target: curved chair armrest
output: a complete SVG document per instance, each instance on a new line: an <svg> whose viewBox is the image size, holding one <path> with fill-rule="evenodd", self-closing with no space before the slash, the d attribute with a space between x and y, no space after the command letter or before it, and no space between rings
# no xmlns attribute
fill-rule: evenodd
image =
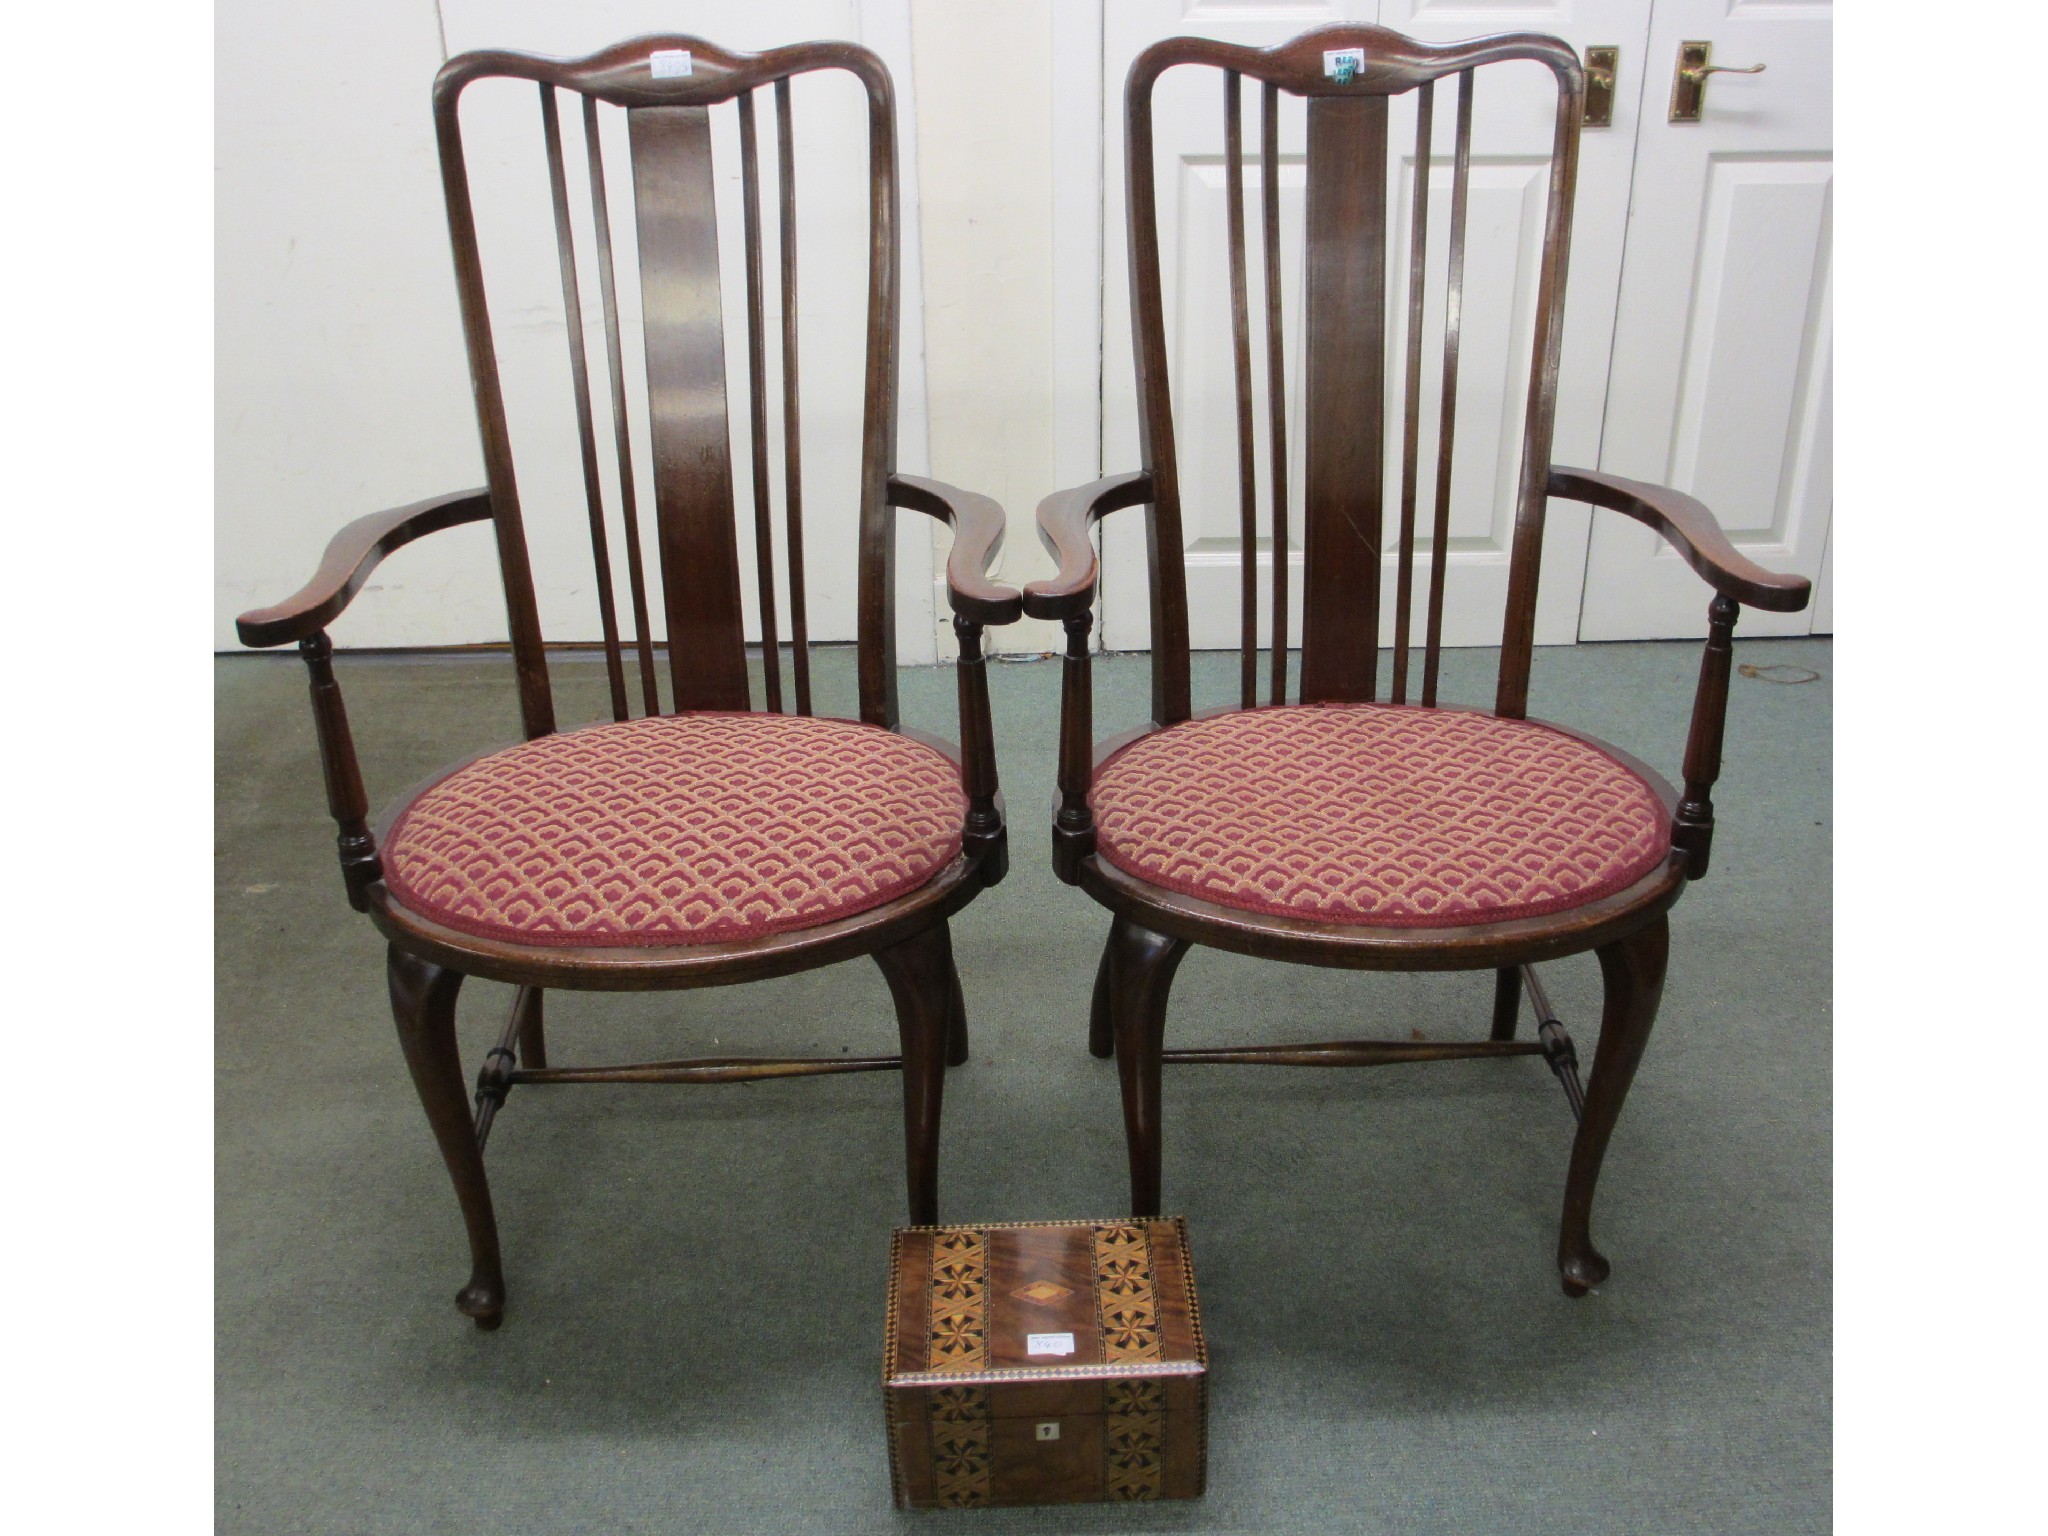
<svg viewBox="0 0 2048 1536"><path fill-rule="evenodd" d="M330 541L317 572L303 588L276 605L243 613L236 622L238 636L244 644L259 649L301 641L321 630L345 609L383 557L422 537L453 526L489 519L492 510L487 490L477 489L421 501L359 518L343 527Z"/></svg>
<svg viewBox="0 0 2048 1536"><path fill-rule="evenodd" d="M1803 577L1770 572L1736 551L1709 510L1695 498L1673 489L1602 473L1552 465L1548 481L1548 494L1621 512L1658 530L1716 593L1708 607L1708 631L1684 756L1684 788L1673 817L1672 844L1684 856L1687 878L1697 880L1708 872L1714 829L1713 785L1719 777L1732 655L1732 634L1742 604L1777 612L1800 612L1809 602L1812 584Z"/></svg>
<svg viewBox="0 0 2048 1536"><path fill-rule="evenodd" d="M1003 544L1006 520L1001 506L991 498L922 476L891 474L887 483L887 499L891 506L923 512L950 525L955 537L946 572L951 605L956 613L985 625L1002 625L1014 622L1023 614L1022 596L1014 589L990 580L986 571Z"/></svg>
<svg viewBox="0 0 2048 1536"><path fill-rule="evenodd" d="M1755 608L1786 613L1804 610L1811 596L1811 584L1806 578L1769 571L1746 558L1734 547L1708 508L1696 498L1673 489L1599 472L1554 465L1549 469L1548 495L1583 502L1625 514L1657 530L1710 586L1726 597Z"/></svg>
<svg viewBox="0 0 2048 1536"><path fill-rule="evenodd" d="M1060 564L1055 577L1026 584L1023 596L1025 612L1036 618L1063 619L1092 607L1097 577L1097 559L1090 535L1091 525L1113 511L1150 502L1153 494L1152 478L1146 470L1107 477L1087 485L1055 493L1041 502L1036 512L1040 541Z"/></svg>

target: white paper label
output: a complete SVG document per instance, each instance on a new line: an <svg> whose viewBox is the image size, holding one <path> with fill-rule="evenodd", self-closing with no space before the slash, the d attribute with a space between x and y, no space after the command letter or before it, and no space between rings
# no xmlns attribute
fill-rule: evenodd
<svg viewBox="0 0 2048 1536"><path fill-rule="evenodd" d="M1365 68L1365 56L1362 48L1351 48L1324 51L1323 58L1325 76L1346 84Z"/></svg>
<svg viewBox="0 0 2048 1536"><path fill-rule="evenodd" d="M1047 1421L1036 1424L1036 1440L1041 1441L1058 1441L1060 1437L1060 1424L1056 1421Z"/></svg>
<svg viewBox="0 0 2048 1536"><path fill-rule="evenodd" d="M1027 1335L1027 1351L1029 1355L1072 1355L1075 1349L1074 1336L1071 1332L1055 1333L1035 1333Z"/></svg>
<svg viewBox="0 0 2048 1536"><path fill-rule="evenodd" d="M656 79L667 79L685 77L692 75L692 56L687 50L657 50L650 54L649 63L652 77Z"/></svg>

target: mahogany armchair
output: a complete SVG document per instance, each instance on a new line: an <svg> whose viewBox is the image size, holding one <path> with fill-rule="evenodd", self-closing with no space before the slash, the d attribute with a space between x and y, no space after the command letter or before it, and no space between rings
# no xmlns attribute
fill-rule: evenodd
<svg viewBox="0 0 2048 1536"><path fill-rule="evenodd" d="M1658 1007L1666 962L1668 909L1708 869L1733 628L1739 605L1793 612L1806 606L1809 583L1759 568L1736 551L1704 505L1677 491L1551 463L1563 281L1585 81L1576 55L1557 38L1516 34L1436 47L1375 27L1328 27L1263 52L1190 37L1162 41L1137 57L1126 84L1130 255L1142 469L1051 496L1038 509L1041 536L1061 568L1023 592L1026 613L1063 622L1066 636L1054 868L1114 914L1094 988L1090 1049L1118 1060L1134 1214L1157 1214L1161 1196L1162 1063L1350 1065L1540 1053L1559 1077L1579 1123L1568 1172L1557 1261L1566 1293L1579 1296L1610 1272L1589 1234L1594 1184ZM1272 479L1273 655L1267 703L1257 702L1255 568L1243 563L1240 705L1193 713L1184 524L1166 350L1152 143L1152 88L1175 66L1206 66L1223 74L1242 550L1256 547L1255 465L1244 224L1243 80L1263 83L1262 200ZM1441 706L1438 692L1475 78L1491 65L1534 60L1556 81L1556 118L1497 688L1490 713ZM1580 733L1526 718L1537 580L1547 498L1584 501L1656 527L1714 591L1680 793L1635 758ZM1361 1041L1165 1051L1166 1008L1176 967L1194 943L1295 963L1369 970L1492 970L1496 984L1488 1039ZM1418 691L1411 702L1428 174L1415 175L1398 514L1388 549L1384 452L1389 97L1418 92L1416 165L1429 165L1435 86L1453 76L1457 90L1439 434ZM1287 700L1288 540L1285 375L1280 356L1276 106L1282 90L1308 98L1303 634L1297 697ZM1098 572L1091 525L1132 506L1146 508L1152 645L1152 723L1097 745L1092 738L1088 640ZM1533 964L1589 950L1598 954L1606 991L1597 1053L1582 1092L1574 1047L1549 1007ZM1390 691L1379 699L1382 564L1391 556L1394 592ZM1326 71L1327 53L1362 48L1363 68ZM1538 1018L1535 1040L1516 1038L1524 989Z"/></svg>
<svg viewBox="0 0 2048 1536"><path fill-rule="evenodd" d="M489 486L361 518L335 536L315 577L293 597L238 621L249 646L298 645L306 663L347 897L388 938L389 983L400 1043L465 1216L473 1269L456 1302L480 1327L497 1327L507 1298L483 1153L493 1119L513 1088L533 1083L705 1083L886 1068L903 1072L909 1212L914 1223L937 1220L937 1141L945 1068L968 1058L967 1026L947 921L1007 868L980 634L1020 615L1020 595L987 579L1004 520L993 500L894 470L900 282L892 82L879 57L851 43L812 43L746 56L688 37L652 37L571 61L483 51L450 59L434 83L434 119ZM486 77L538 85L611 709L611 722L558 733L458 117L464 88ZM849 72L865 90L869 172L866 329L858 503L858 720L813 714L803 558L791 79L825 69ZM326 632L385 556L440 529L483 520L494 525L526 741L461 762L390 809L374 834ZM674 1060L622 1067L551 1066L542 1021L547 988L619 991L711 987L872 956L892 989L901 1056ZM897 715L892 508L926 513L954 530L947 580L959 646L959 748L902 728ZM752 494L765 710L754 709L742 622L710 131L711 109L736 103L743 177ZM756 95L771 88L780 155L782 415L792 694L782 684L773 538ZM599 105L624 109L629 127L648 406L641 424L629 408ZM629 579L632 632L622 637L577 270L579 245L593 239L603 310L618 521ZM510 1017L470 1090L456 1051L454 1003L467 975L516 985ZM579 241L567 198L560 97L579 106L594 222ZM670 702L663 708L649 588L666 620ZM658 562L644 563L636 494L651 497ZM634 432L651 445L652 485L636 484Z"/></svg>

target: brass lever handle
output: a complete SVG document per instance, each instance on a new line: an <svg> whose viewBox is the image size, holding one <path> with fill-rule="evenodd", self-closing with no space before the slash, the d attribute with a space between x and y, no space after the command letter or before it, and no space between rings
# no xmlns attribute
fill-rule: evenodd
<svg viewBox="0 0 2048 1536"><path fill-rule="evenodd" d="M1584 54L1586 84L1583 127L1612 127L1614 101L1619 58L1619 47L1602 45L1587 47Z"/></svg>
<svg viewBox="0 0 2048 1536"><path fill-rule="evenodd" d="M1699 122L1702 116L1707 78L1714 73L1760 74L1767 66L1761 63L1744 67L1711 64L1712 42L1702 40L1689 40L1680 43L1669 115L1670 122Z"/></svg>

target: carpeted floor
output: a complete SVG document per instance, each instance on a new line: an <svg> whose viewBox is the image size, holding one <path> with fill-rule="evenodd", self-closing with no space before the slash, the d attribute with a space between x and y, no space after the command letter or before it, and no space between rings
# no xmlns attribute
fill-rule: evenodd
<svg viewBox="0 0 2048 1536"><path fill-rule="evenodd" d="M1804 686L1735 679L1713 872L1678 905L1661 1020L1614 1142L1593 1226L1615 1274L1596 1296L1567 1302L1551 1263L1571 1118L1541 1061L1463 1062L1352 1072L1170 1068L1166 1088L1166 1206L1189 1217L1214 1374L1209 1495L1199 1503L898 1516L889 1505L879 1390L884 1252L903 1209L898 1081L886 1073L718 1088L521 1089L489 1148L511 1296L503 1330L479 1334L451 1306L468 1266L455 1202L394 1044L376 932L344 904L297 661L237 656L217 663L217 1512L222 1532L850 1532L953 1528L989 1531L1784 1533L1826 1529L1830 1502L1830 644L1738 641L1737 660L1819 670ZM1086 1001L1107 916L1051 875L1046 850L1059 674L1040 662L992 668L998 750L1012 821L1012 876L954 922L974 1054L946 1083L942 1219L1078 1218L1120 1214L1126 1194L1114 1067L1085 1053ZM557 1060L896 1048L888 994L874 966L864 961L741 988L650 997L551 994L548 1026ZM1371 977L1195 951L1179 971L1168 1039L1188 1043L1485 1030L1492 976ZM507 659L343 659L339 662L374 803L459 756L518 735ZM1534 712L1606 736L1676 778L1699 648L1635 643L1538 651ZM1597 1021L1598 966L1585 955L1544 968L1555 1003L1588 1055ZM1098 664L1097 728L1138 723L1148 695L1144 657ZM905 720L953 735L950 669L904 673ZM501 1026L510 989L473 981L462 998L467 1059ZM564 723L598 717L602 671L579 658L557 672ZM1450 699L1490 699L1492 653L1450 653ZM820 712L852 712L851 655L821 657ZM1234 658L1198 663L1197 706L1229 697Z"/></svg>

